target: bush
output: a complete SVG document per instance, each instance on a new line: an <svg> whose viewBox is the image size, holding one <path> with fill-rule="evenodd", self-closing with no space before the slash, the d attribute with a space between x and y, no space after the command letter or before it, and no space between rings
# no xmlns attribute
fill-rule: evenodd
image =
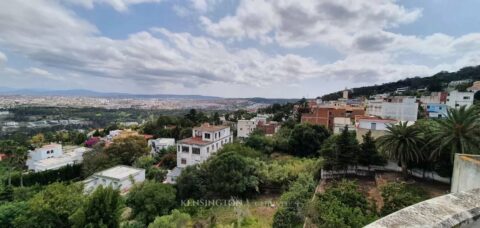
<svg viewBox="0 0 480 228"><path fill-rule="evenodd" d="M393 182L385 185L381 187L381 194L384 201L384 205L380 212L384 216L414 204L422 201L428 198L427 193L423 189L416 187L411 186L404 183Z"/></svg>
<svg viewBox="0 0 480 228"><path fill-rule="evenodd" d="M309 208L309 216L314 224L315 224L319 227L362 227L371 222L376 218L374 209L370 209L374 206L368 202L366 197L359 191L358 185L351 181L342 180L326 190L325 193L318 195Z"/></svg>

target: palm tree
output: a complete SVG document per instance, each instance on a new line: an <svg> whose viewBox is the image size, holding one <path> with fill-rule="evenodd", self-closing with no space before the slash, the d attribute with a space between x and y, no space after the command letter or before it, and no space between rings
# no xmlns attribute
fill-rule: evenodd
<svg viewBox="0 0 480 228"><path fill-rule="evenodd" d="M453 159L454 153L479 153L480 145L480 121L479 110L474 106L467 108L463 106L457 109L449 109L447 116L445 119L438 120L438 125L433 133L433 137L429 141L427 145L434 147L432 156L438 157L442 151L446 151L450 153Z"/></svg>
<svg viewBox="0 0 480 228"><path fill-rule="evenodd" d="M404 178L408 178L407 167L408 162L415 162L419 161L422 157L421 146L422 148L422 142L421 131L414 126L408 126L408 122L401 122L397 125L391 125L387 126L387 130L386 134L378 138L377 143L378 141L379 150L388 158L400 162Z"/></svg>

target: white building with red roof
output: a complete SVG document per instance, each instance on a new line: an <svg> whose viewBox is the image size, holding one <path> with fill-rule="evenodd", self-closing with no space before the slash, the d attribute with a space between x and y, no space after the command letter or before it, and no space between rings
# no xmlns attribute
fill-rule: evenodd
<svg viewBox="0 0 480 228"><path fill-rule="evenodd" d="M165 182L170 183L175 183L177 178L180 174L182 168L192 165L199 164L207 160L211 155L215 153L225 145L233 141L233 136L231 133L229 126L215 126L207 123L192 129L192 137L177 141L177 167L169 171Z"/></svg>

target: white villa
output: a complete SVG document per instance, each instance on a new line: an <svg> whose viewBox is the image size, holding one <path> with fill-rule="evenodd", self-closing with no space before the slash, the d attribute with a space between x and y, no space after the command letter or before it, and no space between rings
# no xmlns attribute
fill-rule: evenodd
<svg viewBox="0 0 480 228"><path fill-rule="evenodd" d="M145 179L145 170L128 166L120 165L96 173L91 176L83 181L84 185L84 192L89 193L93 192L97 187L101 185L104 187L113 186L111 187L115 189L119 189L121 193L125 193L129 191L132 186L136 183L142 183Z"/></svg>
<svg viewBox="0 0 480 228"><path fill-rule="evenodd" d="M41 147L29 152L26 164L29 170L36 172L41 172L41 171L57 169L67 165L71 165L83 162L83 154L90 149L83 147L79 147L71 148L65 154L61 144L52 143L45 146Z"/></svg>
<svg viewBox="0 0 480 228"><path fill-rule="evenodd" d="M259 123L267 124L267 116L265 115L257 115L257 116L249 120L238 120L237 127L237 137L242 138L247 138L249 135L251 133L256 129Z"/></svg>
<svg viewBox="0 0 480 228"><path fill-rule="evenodd" d="M182 168L192 165L199 164L205 161L213 154L223 147L224 144L230 143L233 141L233 137L228 126L215 126L207 124L192 129L192 137L178 141L177 146L177 167L167 173L166 183L175 183L177 178L180 174Z"/></svg>
<svg viewBox="0 0 480 228"><path fill-rule="evenodd" d="M156 139L152 139L148 140L148 145L150 149L151 147L151 153L154 154L158 153L159 152L163 149L166 149L171 146L175 146L175 139L173 138L160 138Z"/></svg>

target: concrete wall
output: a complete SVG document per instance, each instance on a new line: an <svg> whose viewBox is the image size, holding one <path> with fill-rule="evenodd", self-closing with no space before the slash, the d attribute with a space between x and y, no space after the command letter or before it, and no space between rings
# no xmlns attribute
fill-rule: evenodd
<svg viewBox="0 0 480 228"><path fill-rule="evenodd" d="M465 191L476 188L480 188L480 155L456 154L455 157L453 174L452 179L451 192L456 192Z"/></svg>
<svg viewBox="0 0 480 228"><path fill-rule="evenodd" d="M430 227L441 228L460 227L462 228L479 227L480 223L480 190L479 188L467 191L449 194L427 200L400 210L384 217L364 227L367 228L379 228L402 227Z"/></svg>

